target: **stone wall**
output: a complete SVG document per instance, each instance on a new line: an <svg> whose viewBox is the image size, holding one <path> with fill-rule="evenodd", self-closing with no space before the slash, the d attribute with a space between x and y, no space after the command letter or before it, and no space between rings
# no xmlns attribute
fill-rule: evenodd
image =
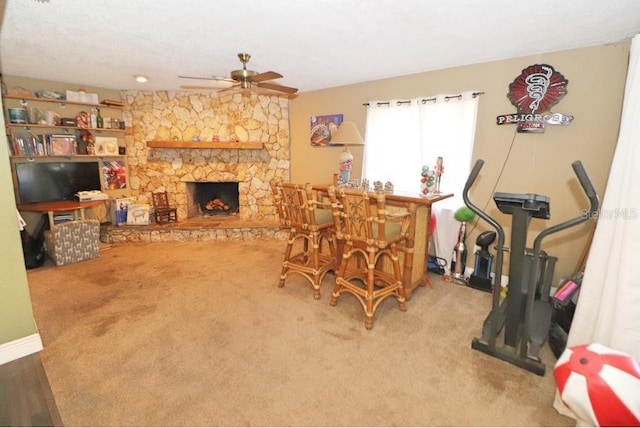
<svg viewBox="0 0 640 428"><path fill-rule="evenodd" d="M252 94L232 93L218 96L201 93L166 91L123 91L125 120L130 122L131 129L125 137L130 189L133 196L145 196L150 199L151 192L166 189L172 202L178 207L178 219L187 219L187 200L186 183L203 181L239 181L240 219L259 221L277 219L277 214L273 205L269 185L276 176L289 181L290 170L289 100L283 97ZM264 143L264 149L195 149L147 148L146 141L150 140L207 142L215 139L222 141L259 142Z"/></svg>

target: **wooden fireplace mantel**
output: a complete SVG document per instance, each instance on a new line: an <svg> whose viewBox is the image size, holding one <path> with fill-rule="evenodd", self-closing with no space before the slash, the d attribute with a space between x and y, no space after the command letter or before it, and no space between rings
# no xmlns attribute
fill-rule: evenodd
<svg viewBox="0 0 640 428"><path fill-rule="evenodd" d="M178 141L148 140L146 143L147 147L151 148L198 149L262 149L265 145L260 142L224 142L202 141L197 142L189 141Z"/></svg>

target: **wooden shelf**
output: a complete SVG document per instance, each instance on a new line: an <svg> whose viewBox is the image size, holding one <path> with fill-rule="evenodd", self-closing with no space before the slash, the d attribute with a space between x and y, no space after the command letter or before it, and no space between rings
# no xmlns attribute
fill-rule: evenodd
<svg viewBox="0 0 640 428"><path fill-rule="evenodd" d="M104 132L125 132L125 129L115 128L84 128L69 126L42 125L38 124L26 124L10 123L6 123L7 126L14 128L23 128L28 131L32 128L55 129L62 130L62 132L69 130L84 130L93 131L97 133Z"/></svg>
<svg viewBox="0 0 640 428"><path fill-rule="evenodd" d="M262 149L265 144L258 142L222 142L202 141L198 142L188 141L164 141L152 140L146 142L147 147L154 148L171 148L194 149Z"/></svg>
<svg viewBox="0 0 640 428"><path fill-rule="evenodd" d="M6 99L13 99L20 100L26 102L30 101L63 104L76 105L94 107L106 108L122 110L124 108L121 106L111 105L98 103L98 104L78 102L58 99L42 98L29 96L4 95L3 98Z"/></svg>
<svg viewBox="0 0 640 428"><path fill-rule="evenodd" d="M49 161L72 160L100 160L105 158L114 159L125 159L126 155L113 154L95 155L76 154L64 155L37 155L11 155L10 158L16 160L20 160L33 161L35 160L45 162Z"/></svg>

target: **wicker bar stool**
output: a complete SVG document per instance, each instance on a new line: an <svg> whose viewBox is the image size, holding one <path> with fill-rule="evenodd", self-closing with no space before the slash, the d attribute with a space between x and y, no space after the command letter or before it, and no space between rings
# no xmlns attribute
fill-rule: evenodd
<svg viewBox="0 0 640 428"><path fill-rule="evenodd" d="M399 246L406 245L412 215L408 211L390 212L386 210L385 195L382 191L372 192L347 188L337 188L332 185L327 188L334 220L337 239L343 241L343 251L330 304L336 305L339 297L344 293L349 293L355 296L361 304L365 312L365 327L371 330L375 311L381 302L388 297L392 296L396 298L401 311L406 311L405 293L402 281L402 271L398 256ZM393 273L383 270L382 258L388 258L391 262Z"/></svg>
<svg viewBox="0 0 640 428"><path fill-rule="evenodd" d="M320 298L320 285L327 272L336 270L336 249L334 224L329 204L324 204L316 200L310 183L304 185L285 183L280 180L274 180L271 184L274 200L279 216L280 224L290 230L278 287L283 287L287 276L291 273L296 273L301 275L309 281L313 287L315 300Z"/></svg>

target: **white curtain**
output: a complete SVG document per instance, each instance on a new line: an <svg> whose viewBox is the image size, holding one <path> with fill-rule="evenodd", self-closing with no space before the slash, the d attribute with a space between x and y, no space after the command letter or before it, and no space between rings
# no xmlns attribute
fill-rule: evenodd
<svg viewBox="0 0 640 428"><path fill-rule="evenodd" d="M369 179L371 185L375 181L392 182L396 191L417 195L420 190L420 172L423 164L423 151L421 142L420 115L417 100L401 101L395 100L384 102L370 101L367 114L363 163L363 178Z"/></svg>
<svg viewBox="0 0 640 428"><path fill-rule="evenodd" d="M632 41L619 136L598 221L585 270L584 277L568 340L567 346L596 343L630 354L640 361L640 265L637 261L640 248L640 170L640 103L640 35L636 35ZM576 417L565 408L556 393L555 408L561 413Z"/></svg>
<svg viewBox="0 0 640 428"><path fill-rule="evenodd" d="M437 157L443 157L444 161L441 189L442 193L453 193L454 197L438 202L433 206L437 219L437 226L433 239L436 254L450 262L451 253L456 241L459 224L453 217L455 210L464 205L462 199L462 189L469 173L475 133L479 92L469 91L462 94L433 96L406 100L370 101L367 115L363 172L363 177L373 181L393 182L396 192L419 195L421 172L424 165L434 168Z"/></svg>

